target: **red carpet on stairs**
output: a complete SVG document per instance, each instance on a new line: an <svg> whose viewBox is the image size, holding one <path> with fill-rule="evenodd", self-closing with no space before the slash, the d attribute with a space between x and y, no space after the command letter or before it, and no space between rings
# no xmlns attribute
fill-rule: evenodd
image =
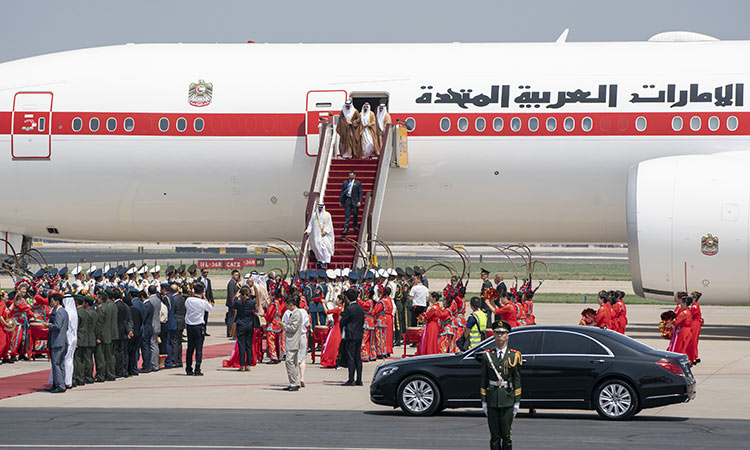
<svg viewBox="0 0 750 450"><path fill-rule="evenodd" d="M42 391L50 386L48 382L51 369L47 369L33 372L0 378L0 400L6 398ZM229 358L235 345L234 341L231 342L206 346L203 348L203 360L221 357ZM183 362L185 360L184 351L183 352ZM169 369L172 370L185 370L183 369ZM105 384L110 385L111 382Z"/></svg>
<svg viewBox="0 0 750 450"><path fill-rule="evenodd" d="M362 184L363 199L357 220L358 225L361 224L364 213L364 202L366 195L372 191L377 171L378 159L334 159L331 164L327 185L323 198L327 212L331 213L335 235L335 247L330 268L343 268L351 266L356 250L354 246L343 240L342 233L345 221L345 208L339 204L339 199L342 183L349 178L349 171L354 169L356 177ZM313 253L310 253L309 268L316 268L316 260ZM357 236L350 228L350 233L346 237L356 240Z"/></svg>

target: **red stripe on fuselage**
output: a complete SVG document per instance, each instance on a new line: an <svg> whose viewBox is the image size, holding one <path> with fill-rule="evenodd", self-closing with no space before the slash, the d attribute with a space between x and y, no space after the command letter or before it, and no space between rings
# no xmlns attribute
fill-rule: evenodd
<svg viewBox="0 0 750 450"><path fill-rule="evenodd" d="M750 112L682 113L657 112L645 113L573 113L569 114L524 112L495 114L485 113L444 113L392 114L392 120L413 118L416 124L415 129L408 134L413 137L422 137L537 136L711 136L750 135ZM52 135L81 135L192 136L237 137L305 137L305 113L259 113L237 114L210 113L206 114L158 113L52 112ZM0 135L9 135L11 130L11 112L0 112ZM132 131L125 131L123 126L126 118L132 118L135 124ZM646 119L646 128L641 131L636 130L636 122L640 116ZM682 129L677 131L672 128L672 122L675 117L682 118ZM194 130L194 121L198 118L203 119L204 125L202 132ZM113 131L107 130L107 120L113 117L118 123ZM170 122L167 131L160 131L159 123L164 117ZM90 130L89 123L92 118L99 119L99 128L95 131ZM177 120L184 118L187 126L185 131L177 131ZM691 120L695 117L700 118L700 129L691 130ZM450 128L446 131L441 130L440 125L443 118L450 119ZM583 118L591 118L591 130L585 131L582 127ZM731 116L737 118L737 127L734 131L727 127ZM80 131L73 131L73 121L77 118L81 119L82 127ZM463 117L468 121L466 131L459 131L458 124ZM569 131L565 129L565 121L568 117L574 121L574 128ZM520 128L515 132L510 125L515 117L520 120ZM709 121L714 117L718 120L718 128L714 130L709 129ZM483 118L485 122L483 131L477 129L476 122L477 118ZM556 126L554 130L547 130L548 118L554 118ZM493 126L496 118L502 119L502 129L496 131ZM530 121L533 117L538 120L536 131L532 131Z"/></svg>

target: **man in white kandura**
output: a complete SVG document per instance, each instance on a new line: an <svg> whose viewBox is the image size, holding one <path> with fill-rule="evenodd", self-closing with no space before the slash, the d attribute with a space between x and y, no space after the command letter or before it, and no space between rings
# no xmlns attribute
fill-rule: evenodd
<svg viewBox="0 0 750 450"><path fill-rule="evenodd" d="M329 264L333 255L335 242L334 232L331 215L326 211L323 203L321 201L317 206L304 233L309 237L311 247L316 257L317 261L325 267Z"/></svg>
<svg viewBox="0 0 750 450"><path fill-rule="evenodd" d="M364 103L361 114L361 131L362 135L361 139L362 147L362 158L369 158L373 156L379 156L379 148L376 148L376 127L377 127L375 114L371 109L369 103Z"/></svg>

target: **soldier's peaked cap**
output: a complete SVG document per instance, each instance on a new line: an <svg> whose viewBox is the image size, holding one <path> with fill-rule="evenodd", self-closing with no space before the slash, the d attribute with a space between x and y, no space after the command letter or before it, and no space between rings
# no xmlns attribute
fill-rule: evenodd
<svg viewBox="0 0 750 450"><path fill-rule="evenodd" d="M491 328L493 332L510 332L512 328L510 324L508 322L501 320L496 320L492 323Z"/></svg>
<svg viewBox="0 0 750 450"><path fill-rule="evenodd" d="M406 275L411 277L415 275L414 269L413 271L412 267L406 267L405 272Z"/></svg>
<svg viewBox="0 0 750 450"><path fill-rule="evenodd" d="M395 269L398 276L402 276L406 274L405 272L402 268L398 267Z"/></svg>

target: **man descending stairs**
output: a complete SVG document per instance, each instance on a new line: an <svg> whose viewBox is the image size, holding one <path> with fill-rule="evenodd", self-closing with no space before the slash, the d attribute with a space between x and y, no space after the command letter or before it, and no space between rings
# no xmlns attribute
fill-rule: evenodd
<svg viewBox="0 0 750 450"><path fill-rule="evenodd" d="M344 239L345 237L356 241L359 233L358 227L362 222L364 214L364 203L367 193L372 191L377 170L378 159L333 159L331 163L326 189L323 196L324 207L331 215L333 224L335 240L335 249L329 268L346 268L351 266L356 252L354 245ZM346 203L349 203L350 213L350 223L346 234L343 233L345 229ZM317 265L317 261L311 253L308 266L314 269ZM349 194L349 186L352 170L354 174L354 179L351 183L351 194ZM359 208L354 200L360 200ZM340 204L343 198L345 205Z"/></svg>

